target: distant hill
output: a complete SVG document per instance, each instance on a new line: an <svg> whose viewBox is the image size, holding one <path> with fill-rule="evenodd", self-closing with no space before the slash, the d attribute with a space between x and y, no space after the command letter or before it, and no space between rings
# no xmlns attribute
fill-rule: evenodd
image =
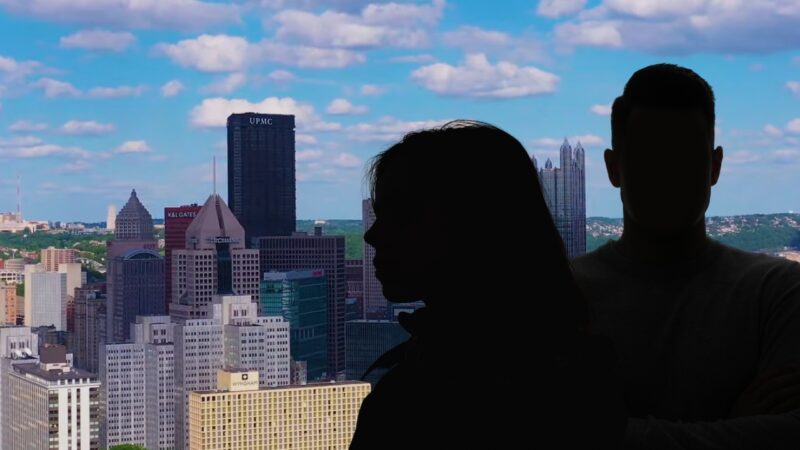
<svg viewBox="0 0 800 450"><path fill-rule="evenodd" d="M743 250L770 253L792 249L800 249L800 214L781 213L779 214L758 214L731 216L711 217L706 219L707 230L709 235L720 242ZM598 217L589 217L587 221L587 251L591 251L610 239L615 239L619 237L622 231L622 219L613 219Z"/></svg>

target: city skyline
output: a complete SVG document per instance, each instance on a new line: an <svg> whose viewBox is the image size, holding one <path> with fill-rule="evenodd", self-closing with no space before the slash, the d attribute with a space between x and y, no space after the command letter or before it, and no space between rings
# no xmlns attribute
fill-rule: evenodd
<svg viewBox="0 0 800 450"><path fill-rule="evenodd" d="M212 189L211 157L217 156L219 194L227 199L225 119L231 112L256 112L297 115L297 218L359 218L364 163L408 131L464 116L497 124L518 138L541 162L556 155L563 137L581 141L586 151L587 216L621 217L618 192L606 181L601 152L609 143L609 105L634 70L662 60L689 66L708 79L717 94L717 140L726 150L722 179L714 189L709 215L799 211L800 184L793 181L800 168L800 35L795 31L800 12L790 0L777 0L774 7L703 0L644 8L639 0L508 1L501 8L482 2L427 0L388 3L357 0L282 2L181 0L183 14L163 15L153 2L136 9L131 3L94 0L77 4L0 0L0 158L6 170L0 183L0 211L16 211L16 173L21 175L23 214L30 219L102 222L109 204L122 205L131 188L137 188L153 210L204 200Z"/></svg>

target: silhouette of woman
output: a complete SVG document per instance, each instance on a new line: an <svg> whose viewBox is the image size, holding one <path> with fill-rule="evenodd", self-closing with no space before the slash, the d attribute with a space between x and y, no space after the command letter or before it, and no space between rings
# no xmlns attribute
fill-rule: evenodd
<svg viewBox="0 0 800 450"><path fill-rule="evenodd" d="M380 357L373 366L389 368L362 405L350 449L489 448L612 448L620 444L626 421L619 390L613 374L614 356L610 341L587 337L588 309L572 276L564 247L545 202L534 166L523 146L509 134L489 124L464 120L409 134L373 159L367 176L376 219L364 239L375 248L374 266L385 297L392 302L424 301L425 306L411 314L401 314L399 321L412 338Z"/></svg>

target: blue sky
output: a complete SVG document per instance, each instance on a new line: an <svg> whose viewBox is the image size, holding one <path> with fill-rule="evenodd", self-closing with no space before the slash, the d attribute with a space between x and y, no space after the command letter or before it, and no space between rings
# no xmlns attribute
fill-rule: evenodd
<svg viewBox="0 0 800 450"><path fill-rule="evenodd" d="M217 155L219 191L225 195L225 117L236 110L297 114L298 218L359 218L364 162L408 131L461 117L493 122L518 138L541 161L556 154L562 138L581 139L587 151L587 215L621 216L618 192L607 183L601 153L609 144L608 106L634 70L655 62L673 62L693 68L711 83L717 95L717 142L726 149L723 174L712 195L710 215L800 210L800 2L793 0L673 0L665 3L646 0L471 1L259 0L217 1L173 0L0 0L0 210L14 210L16 175L21 174L25 217L43 220L104 220L108 204L122 205L133 187L154 217L163 217L163 207L203 201L212 189L211 157Z"/></svg>

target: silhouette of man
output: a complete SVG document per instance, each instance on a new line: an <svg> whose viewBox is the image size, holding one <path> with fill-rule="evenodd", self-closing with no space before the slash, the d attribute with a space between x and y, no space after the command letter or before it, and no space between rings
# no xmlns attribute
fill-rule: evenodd
<svg viewBox="0 0 800 450"><path fill-rule="evenodd" d="M610 337L616 346L629 416L624 449L800 449L800 315L800 264L731 248L707 237L705 227L705 212L709 204L711 188L719 178L724 149L714 146L715 111L713 89L694 71L674 65L658 64L641 69L632 76L612 107L612 148L603 153L610 182L621 191L624 214L623 236L573 261L575 275L593 310L592 332Z"/></svg>

